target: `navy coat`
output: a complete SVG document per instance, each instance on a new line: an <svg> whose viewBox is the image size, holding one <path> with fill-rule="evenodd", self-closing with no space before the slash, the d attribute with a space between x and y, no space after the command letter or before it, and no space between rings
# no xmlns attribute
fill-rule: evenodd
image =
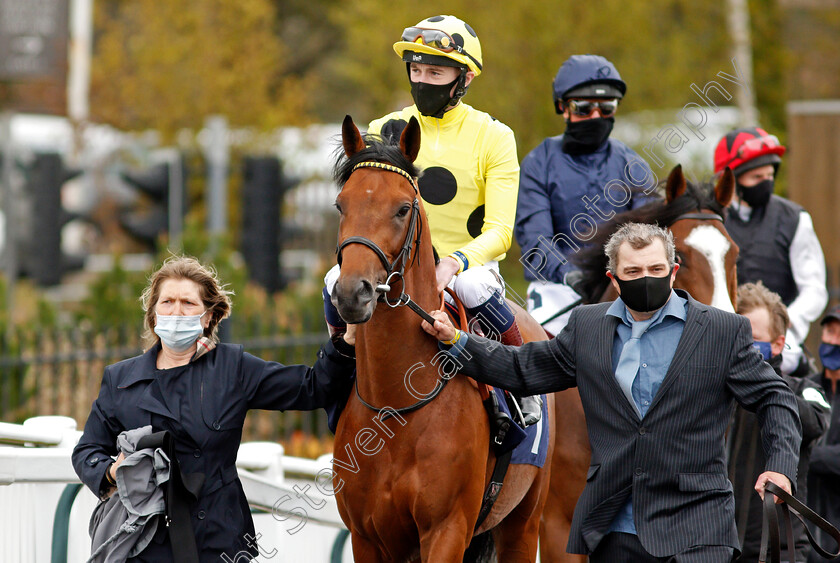
<svg viewBox="0 0 840 563"><path fill-rule="evenodd" d="M246 536L254 537L254 524L235 467L246 412L250 409L303 410L331 407L334 401L346 399L355 366L355 359L339 353L330 341L320 351L313 367L300 365L290 366L265 361L247 353L238 345L221 344L188 365L157 371L155 363L160 347L159 343L144 354L106 367L99 396L94 402L82 436L72 455L73 466L81 479L98 497L106 484L103 474L117 453L116 439L119 432L151 424L154 431L168 430L175 436L176 454L183 473L204 473L205 480L197 501L191 506L192 522L201 561L217 563L224 552L232 561L237 553L249 551ZM165 527L161 526L153 541L134 561L172 561L172 553Z"/></svg>
<svg viewBox="0 0 840 563"><path fill-rule="evenodd" d="M573 155L562 152L562 135L546 139L523 159L520 168L520 183L514 232L515 237L522 251L526 279L562 283L564 275L574 267L570 259L576 252L569 242L556 241L552 246L552 238L559 233L565 234L579 248L583 245L593 224L601 224L615 214L638 207L649 201L641 192L651 189L656 182L648 164L623 142L609 138L594 153ZM613 180L619 180L633 192L626 192L619 187L606 187ZM588 216L592 223L582 217L575 218L580 214Z"/></svg>

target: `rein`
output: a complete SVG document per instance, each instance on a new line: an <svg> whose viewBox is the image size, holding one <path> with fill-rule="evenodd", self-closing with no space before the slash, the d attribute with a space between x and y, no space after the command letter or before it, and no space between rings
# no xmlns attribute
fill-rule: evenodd
<svg viewBox="0 0 840 563"><path fill-rule="evenodd" d="M355 380L354 386L357 399L366 407L381 414L380 420L384 421L393 416L405 414L418 410L435 399L442 391L452 377L441 377L442 382L433 389L427 396L415 403L409 406L396 409L389 408L385 409L378 408L364 400L361 396L358 389L358 379ZM432 325L435 319L431 316L407 296L407 294L403 293L407 299L406 305ZM463 305L456 297L455 299L457 304L461 326L466 328L467 324L466 313ZM444 294L441 292L441 305L440 310L445 310L444 299ZM455 297L453 291L446 287L446 290Z"/></svg>

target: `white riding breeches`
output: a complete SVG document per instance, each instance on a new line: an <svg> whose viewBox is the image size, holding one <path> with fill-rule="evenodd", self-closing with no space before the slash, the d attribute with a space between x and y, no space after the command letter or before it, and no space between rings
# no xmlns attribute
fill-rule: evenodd
<svg viewBox="0 0 840 563"><path fill-rule="evenodd" d="M564 308L579 300L580 296L568 286L564 284L544 281L534 281L529 284L527 296L527 308L529 313L549 332L553 335L557 335L567 324L571 314L570 310L559 316L551 318Z"/></svg>

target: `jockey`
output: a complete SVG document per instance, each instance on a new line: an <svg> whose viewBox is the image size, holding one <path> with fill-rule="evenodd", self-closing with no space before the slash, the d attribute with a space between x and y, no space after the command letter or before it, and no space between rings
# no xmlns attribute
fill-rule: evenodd
<svg viewBox="0 0 840 563"><path fill-rule="evenodd" d="M609 138L619 102L626 92L626 85L613 64L601 55L573 55L561 65L553 82L553 100L555 111L565 117L565 134L547 138L524 158L521 165L520 186L514 234L521 248L525 277L532 282L528 290L528 310L551 334L559 334L571 312L557 316L557 312L581 299L575 287L582 277L570 258L594 234L592 230L618 213L638 207L649 201L644 195L651 192L656 182L648 164L622 142Z"/></svg>
<svg viewBox="0 0 840 563"><path fill-rule="evenodd" d="M422 142L416 164L423 169L418 185L428 220L433 245L441 258L436 267L437 290L451 287L486 335L493 335L504 344L521 345L523 341L512 310L504 303L505 285L499 273L498 264L510 247L517 198L519 169L514 134L509 127L461 101L473 79L483 71L481 46L475 31L465 22L453 16L439 14L405 29L393 48L406 65L414 105L372 121L367 132L396 142L412 115L420 122ZM340 330L343 324L328 297L338 279L337 265L325 276L325 308L328 325ZM522 409L527 424L539 421L541 407L538 397L523 399Z"/></svg>
<svg viewBox="0 0 840 563"><path fill-rule="evenodd" d="M738 284L761 281L771 291L780 295L788 310L790 325L786 337L786 349L783 355L782 372L788 375L798 369L802 356L801 345L807 336L811 323L819 317L828 302L825 260L810 214L799 205L779 196L773 194L775 176L786 148L780 144L777 138L757 126L730 131L719 141L714 154L715 173L719 174L727 167L731 168L736 178L736 194L731 205L724 225L740 250L737 265Z"/></svg>

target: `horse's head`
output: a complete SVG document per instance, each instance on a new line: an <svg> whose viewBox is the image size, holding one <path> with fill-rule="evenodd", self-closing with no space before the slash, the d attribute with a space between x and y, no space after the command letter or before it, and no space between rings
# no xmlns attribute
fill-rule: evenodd
<svg viewBox="0 0 840 563"><path fill-rule="evenodd" d="M420 149L420 130L418 122L413 117L403 131L398 146L390 145L378 139L362 136L350 117L346 116L342 128L342 141L345 158L336 165L335 176L341 188L335 202L340 214L338 256L341 272L331 298L342 318L349 323L364 323L371 318L384 284L402 284L402 274L411 259L416 259L424 219L415 181L418 173L413 164Z"/></svg>
<svg viewBox="0 0 840 563"><path fill-rule="evenodd" d="M710 195L704 188L687 183L679 165L670 173L665 186L666 206L680 206L684 209L688 206L694 208L678 214L669 226L675 238L677 257L680 268L674 285L685 290L699 301L733 313L737 289L736 261L739 249L725 229L723 222L723 211L733 198L735 182L730 168L725 169Z"/></svg>

